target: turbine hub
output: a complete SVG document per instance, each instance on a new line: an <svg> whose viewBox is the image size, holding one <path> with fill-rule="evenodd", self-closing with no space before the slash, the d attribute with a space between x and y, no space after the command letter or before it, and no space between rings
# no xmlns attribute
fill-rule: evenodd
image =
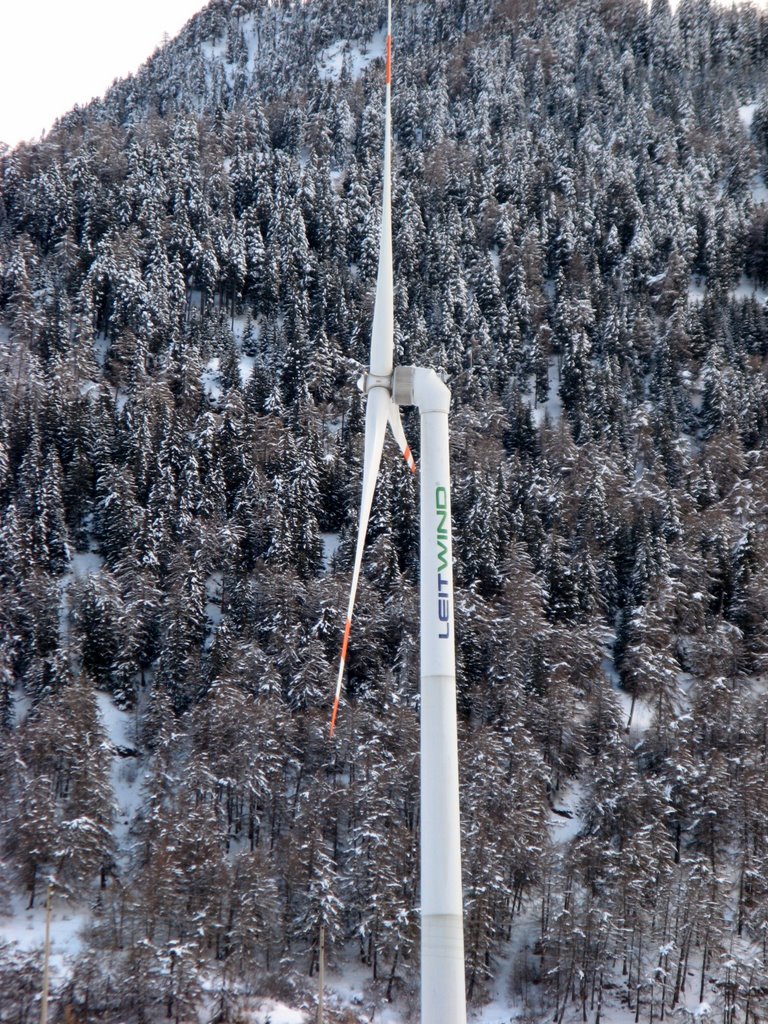
<svg viewBox="0 0 768 1024"><path fill-rule="evenodd" d="M367 394L374 388L380 387L386 389L391 395L392 389L392 375L382 374L376 374L365 371L358 380L358 388L363 394Z"/></svg>

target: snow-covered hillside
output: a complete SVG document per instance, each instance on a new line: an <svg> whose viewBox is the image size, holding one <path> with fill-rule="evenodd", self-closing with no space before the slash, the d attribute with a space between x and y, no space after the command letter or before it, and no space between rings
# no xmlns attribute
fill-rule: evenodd
<svg viewBox="0 0 768 1024"><path fill-rule="evenodd" d="M118 82L104 99L67 115L47 138L0 157L0 1022L37 1019L46 885L54 876L51 1018L127 1024L306 1021L315 1017L320 926L326 933L329 1021L405 1024L417 1019L419 914L418 486L389 442L371 519L337 733L326 738L357 521L364 408L355 383L367 359L379 234L385 10L371 0L215 0L131 78ZM768 202L768 14L683 0L673 14L662 0L541 4L495 0L439 0L395 6L393 104L396 359L441 368L450 380L467 992L472 1020L650 1024L666 1016L754 1024L766 1013L768 679ZM419 421L407 412L404 424L419 463Z"/></svg>

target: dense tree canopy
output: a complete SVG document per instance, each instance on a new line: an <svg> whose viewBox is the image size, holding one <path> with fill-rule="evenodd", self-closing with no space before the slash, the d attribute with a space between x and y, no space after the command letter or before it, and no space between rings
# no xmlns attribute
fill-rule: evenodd
<svg viewBox="0 0 768 1024"><path fill-rule="evenodd" d="M376 268L382 144L382 5L368 1L213 0L179 35L101 100L65 116L47 137L0 156L0 832L14 886L33 904L51 870L72 900L96 899L91 933L61 999L94 1020L146 1020L155 1011L182 1021L218 969L222 1021L248 985L316 970L320 924L334 960L359 957L384 998L411 986L418 954L417 487L388 448L370 528L337 741L325 741L356 524L363 418L354 381L367 354ZM768 670L768 192L768 16L754 8L633 0L436 0L396 6L394 239L398 358L446 368L453 393L452 442L469 995L481 999L512 941L514 993L537 1013L600 1012L604 988L618 989L637 1019L719 998L726 1022L764 1012L768 964L766 674ZM115 765L136 756L146 773L131 820L114 816ZM116 753L105 733L96 694L135 714L134 746ZM23 1009L37 964L0 948L0 975ZM406 413L406 428L418 458L418 420Z"/></svg>

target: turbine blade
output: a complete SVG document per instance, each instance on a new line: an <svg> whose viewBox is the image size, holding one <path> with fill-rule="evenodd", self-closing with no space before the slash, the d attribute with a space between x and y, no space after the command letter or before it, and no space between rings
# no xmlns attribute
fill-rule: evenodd
<svg viewBox="0 0 768 1024"><path fill-rule="evenodd" d="M390 402L390 406L388 412L390 426L395 440L398 445L406 463L410 469L412 473L416 474L416 468L415 461L404 432L401 416L399 408L394 402Z"/></svg>
<svg viewBox="0 0 768 1024"><path fill-rule="evenodd" d="M384 156L379 257L371 339L369 371L371 375L390 378L393 371L394 308L391 211L391 94L392 60L391 5L389 0L386 45L386 80ZM359 523L354 566L329 735L333 737L339 705L354 606L359 580L363 552L376 481L380 465L387 421L393 422L390 411L391 401L388 387L374 386L368 393L366 416L365 454ZM400 435L405 439L396 409Z"/></svg>
<svg viewBox="0 0 768 1024"><path fill-rule="evenodd" d="M386 76L385 131L379 259L372 331L369 370L373 375L391 375L393 368L393 341L394 319L391 208L391 86L392 68L391 5L388 16L388 30L386 46Z"/></svg>
<svg viewBox="0 0 768 1024"><path fill-rule="evenodd" d="M388 408L391 403L388 391L381 387L373 387L368 395L366 413L365 448L363 475L363 483L355 558L336 687L330 726L330 737L333 738L340 699L355 600L359 581L363 552L375 488L380 465L388 416Z"/></svg>

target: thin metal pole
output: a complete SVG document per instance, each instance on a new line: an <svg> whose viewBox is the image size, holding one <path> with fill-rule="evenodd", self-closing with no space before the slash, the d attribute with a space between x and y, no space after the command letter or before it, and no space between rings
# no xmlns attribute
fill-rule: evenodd
<svg viewBox="0 0 768 1024"><path fill-rule="evenodd" d="M40 1024L47 1024L48 1016L49 981L50 946L50 931L52 904L53 884L49 883L47 891L45 925L44 956L42 990L41 1001Z"/></svg>

